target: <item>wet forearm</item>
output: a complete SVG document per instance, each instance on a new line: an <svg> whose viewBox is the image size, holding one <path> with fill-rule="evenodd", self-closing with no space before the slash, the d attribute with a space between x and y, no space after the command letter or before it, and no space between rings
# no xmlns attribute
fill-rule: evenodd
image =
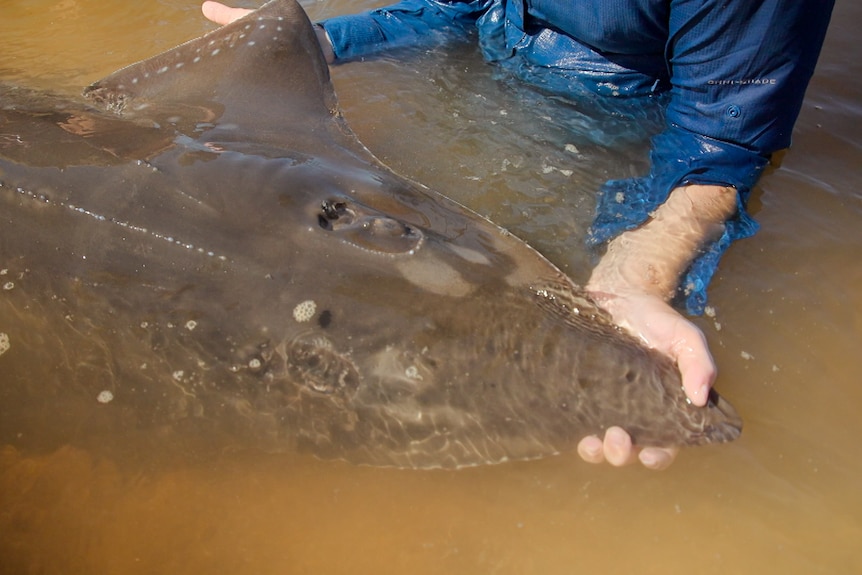
<svg viewBox="0 0 862 575"><path fill-rule="evenodd" d="M624 294L634 292L646 293L668 300L672 297L680 277L705 243L721 234L724 222L736 212L736 192L733 188L713 185L690 185L675 189L665 203L661 205L641 227L624 233L610 242L606 253L594 270L587 287L589 291L599 294Z"/></svg>

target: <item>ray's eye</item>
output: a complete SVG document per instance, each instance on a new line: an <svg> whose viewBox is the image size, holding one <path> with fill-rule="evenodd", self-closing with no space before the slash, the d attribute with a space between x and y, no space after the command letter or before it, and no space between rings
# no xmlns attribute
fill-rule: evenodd
<svg viewBox="0 0 862 575"><path fill-rule="evenodd" d="M317 216L318 224L322 229L335 233L344 241L367 252L390 255L405 254L414 254L422 245L425 237L419 229L400 220L362 205L339 200L325 200L321 205Z"/></svg>
<svg viewBox="0 0 862 575"><path fill-rule="evenodd" d="M335 227L334 222L338 221L339 226L348 225L354 221L355 215L353 211L349 209L345 202L330 200L325 200L321 206L321 211L318 217L318 222L321 228L332 231Z"/></svg>

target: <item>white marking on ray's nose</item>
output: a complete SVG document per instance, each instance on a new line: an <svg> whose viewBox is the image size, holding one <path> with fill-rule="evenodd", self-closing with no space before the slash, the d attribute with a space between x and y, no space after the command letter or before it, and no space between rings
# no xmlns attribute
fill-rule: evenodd
<svg viewBox="0 0 862 575"><path fill-rule="evenodd" d="M456 297L464 297L473 292L476 286L464 278L454 267L434 256L427 255L422 258L409 258L396 260L395 265L404 278L421 289L440 295Z"/></svg>

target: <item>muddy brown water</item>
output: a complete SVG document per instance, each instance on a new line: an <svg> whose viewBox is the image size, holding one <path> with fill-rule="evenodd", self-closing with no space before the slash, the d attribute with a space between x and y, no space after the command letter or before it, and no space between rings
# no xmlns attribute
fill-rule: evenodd
<svg viewBox="0 0 862 575"><path fill-rule="evenodd" d="M111 436L111 455L71 445L41 449L26 444L26 418L0 449L0 573L255 573L713 573L862 573L862 433L860 372L862 368L862 66L856 38L862 7L840 2L794 135L794 145L780 168L763 178L751 206L763 230L730 249L709 292L716 316L698 319L721 369L717 387L733 401L747 422L742 438L730 445L686 450L665 473L588 466L569 454L534 462L455 471L415 472L357 467L300 456L214 450L218 455L160 456L159 442ZM333 76L345 113L362 141L392 167L459 200L527 239L577 280L584 281L595 255L581 247L598 185L609 177L623 177L644 170L645 147L637 136L604 147L583 136L579 110L548 100L498 77L468 43L335 67ZM210 29L199 15L197 1L39 0L4 2L0 70L4 79L70 93L123 65L153 54ZM369 1L327 0L306 5L314 19L371 6Z"/></svg>

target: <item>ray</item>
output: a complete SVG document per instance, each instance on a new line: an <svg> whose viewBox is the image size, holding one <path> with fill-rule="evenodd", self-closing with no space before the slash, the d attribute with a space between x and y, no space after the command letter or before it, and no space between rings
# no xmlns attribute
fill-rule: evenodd
<svg viewBox="0 0 862 575"><path fill-rule="evenodd" d="M459 467L537 458L572 450L582 437L620 424L642 445L698 445L732 440L740 434L741 420L731 406L714 392L706 408L693 407L684 397L675 365L619 330L576 284L526 243L446 197L392 172L361 144L342 117L311 23L295 0L274 0L241 20L117 72L87 88L81 101L70 101L12 86L0 88L0 285L0 369L3 375L0 441L105 443L130 434L150 439L200 437L236 447L301 452L360 464L416 468Z"/></svg>

